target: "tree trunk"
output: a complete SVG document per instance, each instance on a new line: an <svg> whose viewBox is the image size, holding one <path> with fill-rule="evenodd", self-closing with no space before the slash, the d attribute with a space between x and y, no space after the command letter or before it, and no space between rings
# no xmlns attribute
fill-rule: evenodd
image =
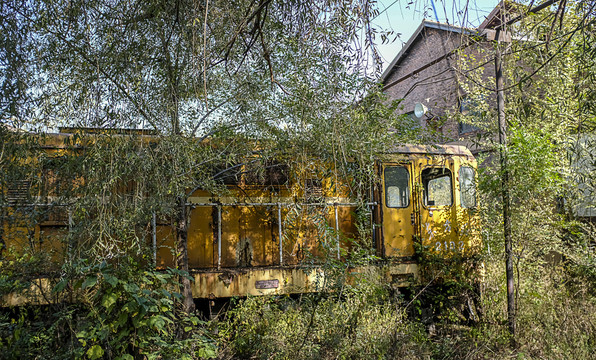
<svg viewBox="0 0 596 360"><path fill-rule="evenodd" d="M188 264L187 238L188 222L186 208L186 198L182 196L178 198L178 207L179 205L177 224L177 257L176 261L178 269L188 274L189 267ZM183 288L182 290L183 300L183 311L188 314L194 311L195 307L193 300L190 279L184 275L181 280Z"/></svg>

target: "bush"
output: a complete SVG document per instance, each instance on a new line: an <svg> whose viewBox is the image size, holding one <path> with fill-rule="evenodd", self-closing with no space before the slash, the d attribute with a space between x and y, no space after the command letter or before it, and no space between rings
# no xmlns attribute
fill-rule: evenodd
<svg viewBox="0 0 596 360"><path fill-rule="evenodd" d="M61 303L44 306L24 307L5 313L0 321L0 352L7 358L96 359L171 358L186 359L216 357L215 344L204 329L204 323L194 316L188 316L177 310L181 296L177 291L177 278L185 275L173 269L164 272L144 270L130 259L115 266L109 265L104 262L93 266L86 266L82 263L69 271L71 275L62 279L54 288L55 293L69 292L76 301L72 303Z"/></svg>

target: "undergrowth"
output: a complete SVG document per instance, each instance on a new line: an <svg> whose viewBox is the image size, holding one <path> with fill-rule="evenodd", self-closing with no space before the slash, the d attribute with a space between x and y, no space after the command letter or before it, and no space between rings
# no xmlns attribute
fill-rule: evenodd
<svg viewBox="0 0 596 360"><path fill-rule="evenodd" d="M236 301L224 319L210 324L219 331L219 359L249 358L254 359L504 359L590 359L596 356L596 303L592 283L568 271L569 264L551 264L543 262L535 268L521 269L518 290L517 332L514 340L508 332L504 283L504 266L499 259L487 257L486 272L481 303L485 314L480 322L471 324L449 314L459 311L454 307L444 307L432 322L423 322L405 308L415 303L397 295L389 288L376 281L360 282L350 287L340 296L335 293L306 294L299 297L253 297Z"/></svg>
<svg viewBox="0 0 596 360"><path fill-rule="evenodd" d="M341 297L335 294L324 293L303 295L298 298L286 297L271 298L263 297L253 297L243 300L227 313L225 320L219 325L223 358L296 359L322 359L401 358L414 357L425 352L424 348L427 338L423 327L419 324L408 320L400 299L391 297L389 291L377 285L368 284L348 289Z"/></svg>
<svg viewBox="0 0 596 360"><path fill-rule="evenodd" d="M596 355L596 295L592 265L594 252L585 249L592 243L592 237L583 233L565 238L569 244L558 259L535 257L518 262L517 271L517 333L513 339L507 330L504 267L500 251L486 254L484 260L486 270L481 301L483 316L480 322L469 322L461 317L461 307L448 301L452 294L435 287L428 296L419 292L421 288L412 288L408 297L389 287L374 270L351 277L339 262L327 265L329 287L320 292L291 296L250 297L232 300L228 311L215 320L200 320L200 314L185 316L176 308L180 297L174 281L180 274L175 271L161 272L142 270L134 264L79 266L53 289L55 293L74 291L81 296L80 301L2 310L0 314L0 359L193 359L208 358L231 359L546 359L592 359ZM430 306L434 309L430 321L418 315ZM6 266L6 284L12 274ZM437 299L443 299L442 306L437 306ZM463 285L455 289L468 289Z"/></svg>

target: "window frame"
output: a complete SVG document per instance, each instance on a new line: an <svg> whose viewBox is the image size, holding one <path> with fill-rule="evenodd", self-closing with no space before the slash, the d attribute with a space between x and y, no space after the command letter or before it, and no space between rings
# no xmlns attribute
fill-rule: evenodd
<svg viewBox="0 0 596 360"><path fill-rule="evenodd" d="M476 174L476 170L471 166L464 165L459 167L458 175L459 179L458 180L459 184L460 196L460 207L467 209L476 209L478 202L477 197ZM473 198L474 202L472 206L464 206L464 200L462 182L462 169L470 169L472 173L473 194Z"/></svg>
<svg viewBox="0 0 596 360"><path fill-rule="evenodd" d="M422 205L426 208L453 207L454 203L454 185L453 172L449 168L440 166L430 166L422 169L420 173L420 178L422 185ZM429 205L428 200L428 193L429 181L442 178L448 176L450 185L449 184L450 196L450 203L446 205L437 205L435 204ZM432 171L433 169L442 170L444 171L439 176L435 176L431 175L428 179L425 179L424 172L428 170Z"/></svg>
<svg viewBox="0 0 596 360"><path fill-rule="evenodd" d="M409 207L411 203L411 199L410 172L406 166L397 164L390 165L385 165L383 169L384 198L385 202L385 207L395 209L404 209ZM406 202L405 206L390 206L388 199L388 191L389 187L387 183L387 178L386 174L387 170L391 168L398 169L403 169L406 174L406 197L405 195Z"/></svg>

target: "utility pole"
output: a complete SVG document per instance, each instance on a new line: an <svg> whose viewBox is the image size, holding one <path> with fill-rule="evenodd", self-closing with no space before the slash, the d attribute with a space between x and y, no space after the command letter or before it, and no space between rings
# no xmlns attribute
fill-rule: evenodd
<svg viewBox="0 0 596 360"><path fill-rule="evenodd" d="M500 4L501 10L501 24L496 26L494 30L486 31L487 39L496 41L495 68L495 74L496 86L495 90L497 101L497 111L499 134L499 146L500 144L499 156L501 172L501 193L503 204L503 228L505 244L505 254L507 290L507 302L508 328L513 337L515 343L516 321L515 286L513 268L513 258L510 202L508 157L507 144L507 123L505 117L505 103L503 73L502 58L502 43L511 42L511 35L506 32L506 26L513 24L521 20L526 15L520 15L512 19L506 21L505 17L506 13L505 1L502 0ZM527 13L536 13L561 0L547 0L542 4L530 9Z"/></svg>
<svg viewBox="0 0 596 360"><path fill-rule="evenodd" d="M503 227L505 243L506 267L507 291L507 303L508 327L511 334L515 336L516 321L514 288L513 257L510 209L509 176L507 146L507 123L505 117L505 99L504 94L501 44L499 40L499 31L497 31L497 38L495 62L496 96L497 94L497 110L499 130L499 153L501 172L501 192L503 204Z"/></svg>
<svg viewBox="0 0 596 360"><path fill-rule="evenodd" d="M501 9L501 24L494 29L484 30L487 40L495 40L495 75L496 85L495 89L496 99L499 136L499 156L501 175L501 195L503 207L503 228L505 247L506 280L507 286L507 306L508 328L515 342L516 319L515 292L515 286L513 268L513 254L510 205L509 173L508 162L507 137L507 122L505 116L505 102L503 69L502 56L504 44L511 42L511 34L506 31L506 26L511 24L513 21L505 19L506 13L505 2L501 1L500 5Z"/></svg>

